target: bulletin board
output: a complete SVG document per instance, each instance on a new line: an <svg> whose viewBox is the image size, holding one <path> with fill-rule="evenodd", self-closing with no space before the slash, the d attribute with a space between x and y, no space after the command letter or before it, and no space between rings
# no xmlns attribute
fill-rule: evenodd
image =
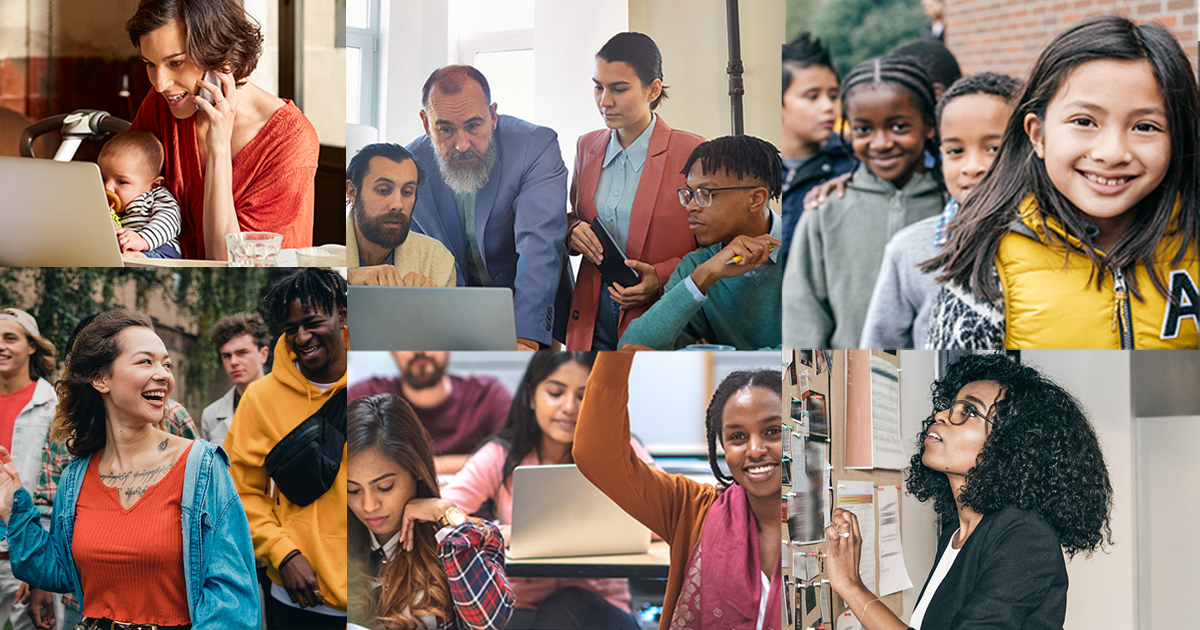
<svg viewBox="0 0 1200 630"><path fill-rule="evenodd" d="M842 506L873 513L872 541L864 531L864 565L867 561L867 545L871 545L874 562L862 578L878 596L882 587L894 589L899 576L893 564L880 564L881 534L887 537L886 544L899 546L901 470L862 466L861 444L854 446L859 467L846 467L848 407L854 414L851 429L861 442L864 418L869 433L873 400L875 416L890 421L893 403L895 418L899 418L898 356L882 351L852 350L819 351L796 350L783 356L784 476L782 510L784 520L782 558L784 580L783 627L789 630L853 630L861 626L829 586L822 553L823 529L841 494ZM902 588L879 599L898 616L903 612ZM877 447L874 463L895 466L894 459ZM876 431L883 446L890 444L889 434Z"/></svg>

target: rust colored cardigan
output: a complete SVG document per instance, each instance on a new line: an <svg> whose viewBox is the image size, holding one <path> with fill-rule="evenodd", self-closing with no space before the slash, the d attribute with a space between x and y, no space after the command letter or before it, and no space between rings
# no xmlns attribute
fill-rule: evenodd
<svg viewBox="0 0 1200 630"><path fill-rule="evenodd" d="M607 352L598 354L587 384L587 391L601 394L585 397L578 420L573 448L573 458L580 472L623 509L666 541L670 548L670 568L659 630L669 628L682 586L686 565L694 547L700 538L707 512L721 493L716 487L692 481L681 475L670 475L652 468L639 459L631 447L628 408L628 380L634 352Z"/></svg>
<svg viewBox="0 0 1200 630"><path fill-rule="evenodd" d="M692 151L706 140L699 135L671 128L660 115L653 131L634 201L625 253L629 258L653 265L664 288L682 257L697 248L695 239L688 225L688 210L679 203L677 189L686 185L686 177L680 173ZM570 231L579 220L593 222L598 217L594 199L611 132L608 128L583 134L578 141L570 195L571 209L568 214L567 248L570 253ZM607 290L595 265L585 260L581 263L573 296L565 343L567 350L590 350L601 291ZM620 311L618 334L623 333L630 322L648 310L655 301Z"/></svg>
<svg viewBox="0 0 1200 630"><path fill-rule="evenodd" d="M314 180L318 163L319 141L311 123L290 100L276 111L257 134L232 160L232 192L239 226L242 231L263 231L283 234L283 248L307 247L312 245ZM195 116L182 119L175 119L161 94L151 90L140 106L131 127L152 132L163 143L165 184L180 204L183 221L179 240L185 259L206 259L203 228L204 174L195 133Z"/></svg>

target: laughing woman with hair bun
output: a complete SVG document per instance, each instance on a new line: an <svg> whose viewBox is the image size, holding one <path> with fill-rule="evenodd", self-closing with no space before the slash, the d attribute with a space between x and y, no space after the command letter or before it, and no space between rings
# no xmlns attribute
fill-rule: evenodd
<svg viewBox="0 0 1200 630"><path fill-rule="evenodd" d="M233 629L258 629L260 606L249 526L222 450L206 442L176 437L154 427L163 417L175 383L169 355L147 314L119 309L100 314L78 334L56 388L59 400L50 440L66 440L73 458L58 481L51 531L42 530L31 496L22 486L10 454L0 447L0 538L7 536L14 575L31 586L53 592L73 592L80 603L87 628Z"/></svg>
<svg viewBox="0 0 1200 630"><path fill-rule="evenodd" d="M932 385L934 411L925 421L907 476L907 491L923 502L932 499L943 526L934 567L920 595L908 625L901 621L864 586L857 572L862 540L854 514L837 508L826 533L826 566L832 588L841 596L866 630L947 630L961 628L1027 629L1062 628L1065 621L1068 579L1063 555L1089 554L1112 543L1109 522L1113 492L1097 436L1077 399L1033 368L1015 363L1002 354L969 355L951 364L946 375Z"/></svg>

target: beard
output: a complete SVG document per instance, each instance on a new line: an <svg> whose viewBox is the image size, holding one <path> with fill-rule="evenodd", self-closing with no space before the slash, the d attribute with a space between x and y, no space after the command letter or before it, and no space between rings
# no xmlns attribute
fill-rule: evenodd
<svg viewBox="0 0 1200 630"><path fill-rule="evenodd" d="M403 381L414 390L422 390L435 386L440 382L445 374L446 367L445 363L440 363L433 357L426 355L416 355L408 364L402 374ZM429 364L426 369L421 370L413 369L417 361L425 361Z"/></svg>
<svg viewBox="0 0 1200 630"><path fill-rule="evenodd" d="M392 209L373 218L367 217L361 195L353 204L354 219L363 236L372 243L385 249L392 250L400 246L406 239L409 233L411 220L407 215L396 209ZM386 228L383 224L386 220L399 221L399 228Z"/></svg>
<svg viewBox="0 0 1200 630"><path fill-rule="evenodd" d="M451 148L446 155L439 150L435 152L438 168L445 182L451 190L458 194L474 193L487 184L498 154L494 133L489 139L487 150L481 153L472 149L461 152ZM461 160L473 160L465 163Z"/></svg>

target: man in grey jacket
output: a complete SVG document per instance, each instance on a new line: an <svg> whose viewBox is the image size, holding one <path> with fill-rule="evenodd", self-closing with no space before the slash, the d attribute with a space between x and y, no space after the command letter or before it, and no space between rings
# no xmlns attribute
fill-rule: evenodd
<svg viewBox="0 0 1200 630"><path fill-rule="evenodd" d="M269 332L262 318L257 314L236 313L220 319L213 327L211 334L212 345L217 348L224 370L233 382L233 386L222 397L205 408L201 416L201 434L204 439L218 446L222 445L238 403L249 384L263 377L269 357L271 340Z"/></svg>

